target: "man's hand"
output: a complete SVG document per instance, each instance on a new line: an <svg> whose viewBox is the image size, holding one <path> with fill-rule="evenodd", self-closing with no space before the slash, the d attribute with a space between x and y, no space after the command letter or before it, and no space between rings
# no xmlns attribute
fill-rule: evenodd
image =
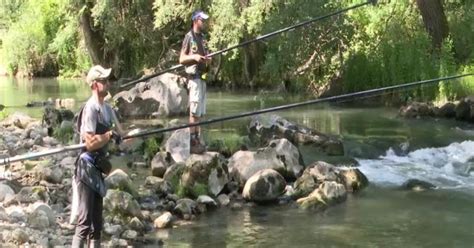
<svg viewBox="0 0 474 248"><path fill-rule="evenodd" d="M198 63L200 63L206 60L206 57L198 54L194 54L193 57L194 60Z"/></svg>
<svg viewBox="0 0 474 248"><path fill-rule="evenodd" d="M123 140L121 135L117 132L112 130L113 131L109 131L110 133L110 140L111 140L117 145L119 145L122 141Z"/></svg>

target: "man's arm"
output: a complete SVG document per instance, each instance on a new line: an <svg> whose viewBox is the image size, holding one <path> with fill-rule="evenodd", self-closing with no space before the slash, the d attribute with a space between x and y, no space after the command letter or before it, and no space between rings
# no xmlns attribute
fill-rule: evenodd
<svg viewBox="0 0 474 248"><path fill-rule="evenodd" d="M183 41L183 42L180 54L179 63L185 65L190 65L204 61L206 59L205 56L204 56L197 54L189 54L190 50L191 37L188 35L186 35Z"/></svg>
<svg viewBox="0 0 474 248"><path fill-rule="evenodd" d="M109 142L112 132L110 131L104 134L96 134L88 132L84 136L87 151L92 152L97 150L101 148L106 145Z"/></svg>
<svg viewBox="0 0 474 248"><path fill-rule="evenodd" d="M82 139L84 140L86 146L86 150L91 152L99 149L106 145L109 140L110 140L111 132L108 132L104 134L96 134L96 127L98 120L98 115L97 111L94 106L90 105L91 104L86 104L83 111L83 116L82 118L83 122L81 126Z"/></svg>

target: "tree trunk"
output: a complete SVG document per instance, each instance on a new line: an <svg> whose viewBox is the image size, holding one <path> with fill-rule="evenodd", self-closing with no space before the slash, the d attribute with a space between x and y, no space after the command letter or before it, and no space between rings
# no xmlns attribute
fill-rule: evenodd
<svg viewBox="0 0 474 248"><path fill-rule="evenodd" d="M86 47L92 60L93 64L99 64L103 66L109 66L105 58L105 53L103 48L105 43L101 33L93 29L92 19L90 11L91 7L92 9L91 3L87 3L88 6L85 8L80 17L80 26L83 34Z"/></svg>
<svg viewBox="0 0 474 248"><path fill-rule="evenodd" d="M448 36L449 32L448 23L446 18L441 0L416 0L416 3L421 14L426 29L430 36L431 36L434 49L439 50L441 47L443 40Z"/></svg>

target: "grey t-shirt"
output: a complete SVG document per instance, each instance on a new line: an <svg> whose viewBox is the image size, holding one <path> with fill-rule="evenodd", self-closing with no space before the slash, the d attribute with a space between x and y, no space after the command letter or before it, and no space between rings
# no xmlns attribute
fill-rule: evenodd
<svg viewBox="0 0 474 248"><path fill-rule="evenodd" d="M100 104L95 97L89 98L84 107L82 115L82 120L80 133L82 138L80 139L84 141L85 134L88 133L98 134L101 130L96 130L98 122L99 123L106 127L111 128L113 123L113 110L109 104L107 103ZM106 151L106 147L103 147L104 151Z"/></svg>
<svg viewBox="0 0 474 248"><path fill-rule="evenodd" d="M198 54L204 56L208 54L208 49L207 40L204 34L200 33L194 33L194 36L192 31L189 31L185 36L182 45L181 51L187 55ZM187 68L192 68L193 70L186 69L187 74L199 74L206 73L208 68L205 62L202 62L196 65L187 66ZM193 71L196 73L189 73ZM198 67L194 68L193 67Z"/></svg>

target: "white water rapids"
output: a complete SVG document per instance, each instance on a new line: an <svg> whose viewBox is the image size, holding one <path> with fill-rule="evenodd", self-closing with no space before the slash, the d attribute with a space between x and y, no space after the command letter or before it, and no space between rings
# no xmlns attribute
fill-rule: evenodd
<svg viewBox="0 0 474 248"><path fill-rule="evenodd" d="M459 188L474 189L474 141L466 141L459 143L453 143L446 147L434 148L425 148L416 150L404 155L399 156L390 148L385 155L381 156L377 159L358 159L360 166L360 170L368 177L370 182L377 185L388 186L392 186L401 185L409 179L417 179L429 182L441 188Z"/></svg>

